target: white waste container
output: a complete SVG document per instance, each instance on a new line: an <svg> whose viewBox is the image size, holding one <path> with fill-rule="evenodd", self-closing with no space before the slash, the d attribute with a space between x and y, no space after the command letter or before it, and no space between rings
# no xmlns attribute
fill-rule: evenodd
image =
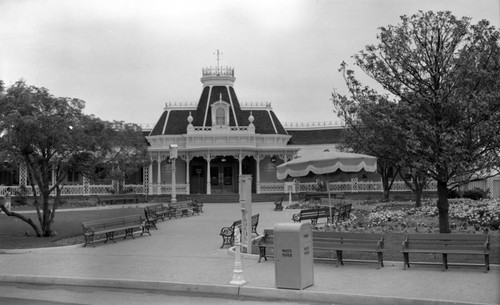
<svg viewBox="0 0 500 305"><path fill-rule="evenodd" d="M275 225L274 234L275 272L276 288L298 289L300 290L314 285L313 260L312 235L312 229L310 223L280 223Z"/></svg>

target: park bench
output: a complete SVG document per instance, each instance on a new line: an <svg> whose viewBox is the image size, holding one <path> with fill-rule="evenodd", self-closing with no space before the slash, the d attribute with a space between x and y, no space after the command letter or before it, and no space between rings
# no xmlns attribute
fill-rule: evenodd
<svg viewBox="0 0 500 305"><path fill-rule="evenodd" d="M179 202L169 204L168 213L168 215L170 219L173 217L177 218L177 216L183 217L184 216L189 216L189 212L192 216L194 213L193 209L190 205L189 201L177 201Z"/></svg>
<svg viewBox="0 0 500 305"><path fill-rule="evenodd" d="M106 234L105 244L109 240L115 242L114 238L116 233L124 230L125 234L124 239L128 236L135 238L133 234L135 229L141 229L141 236L145 233L151 235L149 231L149 226L141 215L137 214L138 215L133 215L104 219L88 221L82 222L83 232L85 239L84 248L88 244L94 245L95 236Z"/></svg>
<svg viewBox="0 0 500 305"><path fill-rule="evenodd" d="M98 202L99 204L106 205L122 204L133 203L138 203L139 199L137 195L127 195L122 195L102 196L97 196Z"/></svg>
<svg viewBox="0 0 500 305"><path fill-rule="evenodd" d="M405 235L405 239L402 244L402 250L404 261L404 269L410 268L409 253L442 254L442 260L443 272L448 268L448 254L475 255L484 255L485 265L485 273L490 269L489 262L489 234L462 234L440 233L431 234L415 233Z"/></svg>
<svg viewBox="0 0 500 305"><path fill-rule="evenodd" d="M219 235L221 236L223 240L221 248L222 248L226 245L233 246L234 244L234 232L235 228L239 228L241 231L241 220L238 220L233 222L231 226L225 227L222 228ZM259 220L259 214L256 214L251 217L251 228L253 234L260 235L256 232Z"/></svg>
<svg viewBox="0 0 500 305"><path fill-rule="evenodd" d="M329 217L328 210L327 208L325 214L325 209L316 207L317 208L307 209L302 210L298 213L292 215L292 220L295 222L300 222L304 220L310 220L313 228L317 228L317 222L319 218Z"/></svg>
<svg viewBox="0 0 500 305"><path fill-rule="evenodd" d="M262 258L264 258L267 262L267 258L268 254L270 256L274 255L274 230L272 229L265 229L262 237L259 242L258 247L259 245L259 258L258 262L260 263Z"/></svg>
<svg viewBox="0 0 500 305"><path fill-rule="evenodd" d="M156 224L159 218L160 219L165 220L165 217L169 216L168 215L168 209L162 204L155 204L147 206L144 209L145 216L146 218L146 222L156 229L157 229Z"/></svg>
<svg viewBox="0 0 500 305"><path fill-rule="evenodd" d="M200 212L203 213L203 206L204 204L196 199L190 198L188 197L187 199L189 203L189 204L193 211L193 216L194 214L195 213L200 214Z"/></svg>
<svg viewBox="0 0 500 305"><path fill-rule="evenodd" d="M275 209L273 210L278 211L282 211L283 209L283 203L284 195L280 196L275 202L274 200Z"/></svg>
<svg viewBox="0 0 500 305"><path fill-rule="evenodd" d="M321 252L327 252L333 254L334 250L336 252L337 264L344 265L343 254L344 251L355 252L376 252L378 257L378 262L382 268L383 266L384 236L383 234L368 233L355 233L341 232L325 231L327 232L313 231L313 248L315 257L319 258Z"/></svg>

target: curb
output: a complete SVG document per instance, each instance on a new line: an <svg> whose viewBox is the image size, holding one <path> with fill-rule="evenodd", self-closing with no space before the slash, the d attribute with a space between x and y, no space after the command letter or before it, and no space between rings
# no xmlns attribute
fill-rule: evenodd
<svg viewBox="0 0 500 305"><path fill-rule="evenodd" d="M347 294L328 292L255 287L249 286L217 285L184 283L176 282L165 282L133 280L103 279L37 276L19 275L0 275L0 283L13 283L66 286L75 286L126 289L134 289L153 292L159 292L166 291L184 293L222 295L230 297L248 297L254 299L273 299L291 301L335 303L336 304L365 304L384 305L388 304L401 305L449 305L453 304L460 305L486 305L483 303L468 303L444 300L418 299L384 296L353 294Z"/></svg>

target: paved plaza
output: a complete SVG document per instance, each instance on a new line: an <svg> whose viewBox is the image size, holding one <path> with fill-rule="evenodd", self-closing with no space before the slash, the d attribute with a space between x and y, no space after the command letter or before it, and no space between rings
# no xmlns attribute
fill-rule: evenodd
<svg viewBox="0 0 500 305"><path fill-rule="evenodd" d="M1 268L0 281L9 282L132 288L151 290L210 293L291 300L345 304L500 304L500 267L493 264L491 272L484 273L482 268L452 267L444 273L439 267L416 266L409 270L402 270L402 262L386 262L385 267L380 269L374 264L351 263L338 268L332 263L314 263L314 285L302 291L275 288L274 264L272 260L258 263L258 256L244 256L242 262L244 278L249 282L241 287L228 285L233 276L234 257L226 248L220 249L222 238L218 235L222 226L227 226L240 217L240 204L205 204L203 214L186 218L167 220L158 224L158 230L152 230L152 236L137 237L133 240L118 240L116 244L97 243L95 248L78 245L68 247L22 250L5 250L0 254ZM295 210L273 211L274 204L268 203L253 203L253 214L260 213L260 220L257 231L261 234L264 228L274 228L275 223L289 222Z"/></svg>

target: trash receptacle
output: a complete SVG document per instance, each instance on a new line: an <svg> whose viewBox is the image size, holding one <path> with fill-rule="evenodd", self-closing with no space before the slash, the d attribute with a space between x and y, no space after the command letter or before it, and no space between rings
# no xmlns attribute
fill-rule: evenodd
<svg viewBox="0 0 500 305"><path fill-rule="evenodd" d="M314 284L313 263L312 234L311 224L307 223L280 223L275 225L274 236L275 268L276 288L299 289L304 289Z"/></svg>

